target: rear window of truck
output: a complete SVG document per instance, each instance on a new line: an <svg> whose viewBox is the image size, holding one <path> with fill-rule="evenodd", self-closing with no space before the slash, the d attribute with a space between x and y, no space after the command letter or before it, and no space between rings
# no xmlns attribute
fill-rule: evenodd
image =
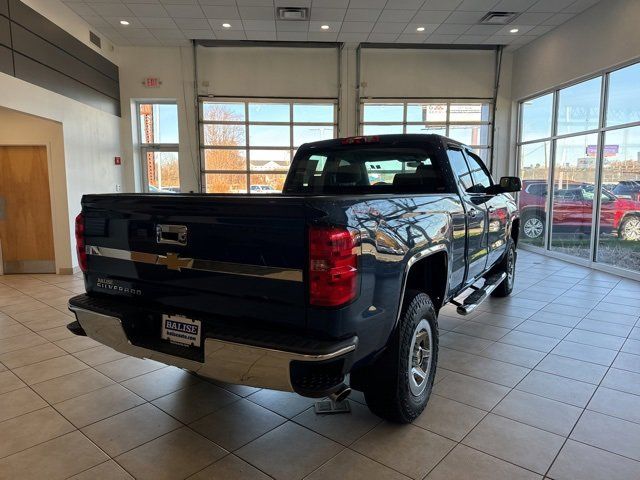
<svg viewBox="0 0 640 480"><path fill-rule="evenodd" d="M338 147L320 151L314 151L301 154L294 163L292 172L284 189L284 193L308 193L312 194L335 193L442 193L447 191L446 182L431 153L424 149L389 147Z"/></svg>

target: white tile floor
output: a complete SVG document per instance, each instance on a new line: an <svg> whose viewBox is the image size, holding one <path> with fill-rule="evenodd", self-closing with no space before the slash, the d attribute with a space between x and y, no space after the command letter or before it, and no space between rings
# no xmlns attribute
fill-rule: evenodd
<svg viewBox="0 0 640 480"><path fill-rule="evenodd" d="M46 275L0 276L0 479L154 479L325 479L567 479L640 479L640 283L521 251L515 295L506 299L491 299L469 317L459 317L451 306L445 307L440 314L441 346L437 383L426 412L410 426L387 425L369 412L360 394L353 394L351 415L316 416L311 408L314 401L291 394L210 383L181 370L154 362L126 357L87 338L72 336L64 326L72 319L66 309L67 298L83 290L80 278Z"/></svg>

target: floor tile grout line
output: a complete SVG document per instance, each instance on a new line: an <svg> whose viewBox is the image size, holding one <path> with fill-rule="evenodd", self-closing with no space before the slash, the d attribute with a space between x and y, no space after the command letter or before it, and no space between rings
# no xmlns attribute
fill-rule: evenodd
<svg viewBox="0 0 640 480"><path fill-rule="evenodd" d="M614 358L612 362L596 387L578 418L574 424L571 430L565 439L560 449L559 449L549 467L545 473L545 476L549 475L550 472L558 458L561 452L567 443L574 431L578 424L582 418L593 398L596 394L602 383L611 369L613 364L618 356L620 352ZM598 446L593 448L599 448Z"/></svg>

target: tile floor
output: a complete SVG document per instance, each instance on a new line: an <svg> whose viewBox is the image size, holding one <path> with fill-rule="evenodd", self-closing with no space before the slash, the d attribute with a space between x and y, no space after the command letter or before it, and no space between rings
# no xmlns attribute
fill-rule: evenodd
<svg viewBox="0 0 640 480"><path fill-rule="evenodd" d="M151 361L126 357L87 338L72 336L64 326L72 319L66 309L67 298L83 290L81 278L43 275L0 277L0 479L6 479L231 479L466 479L640 479L640 283L520 251L516 292L509 299L492 299L467 318L459 316L447 305L440 314L441 348L437 382L427 410L412 425L398 426L383 422L369 412L360 394L353 394L351 415L316 416L311 408L314 401L291 394L207 382L184 371Z"/></svg>

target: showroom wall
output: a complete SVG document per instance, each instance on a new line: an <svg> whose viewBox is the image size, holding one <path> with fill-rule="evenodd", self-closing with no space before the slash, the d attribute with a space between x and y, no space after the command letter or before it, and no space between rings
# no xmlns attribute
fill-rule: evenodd
<svg viewBox="0 0 640 480"><path fill-rule="evenodd" d="M140 100L160 101L167 100L176 101L178 108L180 179L183 192L198 191L199 163L196 136L197 120L194 99L194 73L192 47L120 47L119 52L122 121L121 126L124 179L124 191L142 191L142 176L138 134L137 115L135 111L135 101ZM143 80L148 77L157 78L160 82L156 88L145 87Z"/></svg>
<svg viewBox="0 0 640 480"><path fill-rule="evenodd" d="M346 44L340 56L336 48L228 47L198 47L199 94L204 95L250 97L257 96L295 98L331 97L339 99L338 136L356 135L358 126L356 99L356 46ZM193 51L191 47L120 47L119 62L123 119L122 128L125 189L142 191L142 175L135 110L135 101L171 100L177 102L180 140L179 150L181 191L198 191L199 157L196 133L197 119L194 104ZM388 50L362 49L361 72L361 97L373 96L454 97L493 97L495 54L492 50L479 51L400 49ZM511 79L512 53L504 53L500 91L496 116L496 159L493 172L498 176L507 173L509 164L509 141L511 110ZM146 87L143 81L147 77L159 79L158 86Z"/></svg>
<svg viewBox="0 0 640 480"><path fill-rule="evenodd" d="M554 30L517 50L514 55L513 82L512 87L514 101L571 81L592 75L602 70L637 58L640 50L640 35L638 35L638 19L640 19L640 3L636 0L607 0L601 2Z"/></svg>
<svg viewBox="0 0 640 480"><path fill-rule="evenodd" d="M70 273L77 265L74 243L74 219L80 209L80 199L84 193L114 192L123 185L121 167L114 165L114 157L120 155L120 118L58 94L8 75L0 74L0 107L24 114L20 115L4 110L0 143L16 144L50 144L52 175L51 191L54 221L54 240L56 251L56 267L59 272ZM26 0L25 3L69 32L81 41L95 49L89 42L89 26L58 0ZM115 54L106 42L102 45L110 52L99 51L111 60L116 60ZM54 131L61 129L63 137L62 145L55 138ZM19 132L21 125L30 129Z"/></svg>
<svg viewBox="0 0 640 480"><path fill-rule="evenodd" d="M64 162L57 161L53 166L54 181L51 186L55 211L54 240L56 247L56 262L58 271L68 272L72 267L77 266L76 254L71 240L74 236L74 219L80 209L80 200L84 193L115 192L118 185L122 185L122 177L120 167L114 165L114 157L120 155L119 117L105 113L76 101L4 74L0 74L0 106L60 123L62 127ZM28 130L29 136L9 137L11 131L16 132L17 128L10 130L6 124L0 126L2 133L0 143L7 142L11 144L41 144L40 132ZM66 184L60 180L65 177ZM55 160L59 157L55 156L51 160ZM64 246L59 252L60 245Z"/></svg>

